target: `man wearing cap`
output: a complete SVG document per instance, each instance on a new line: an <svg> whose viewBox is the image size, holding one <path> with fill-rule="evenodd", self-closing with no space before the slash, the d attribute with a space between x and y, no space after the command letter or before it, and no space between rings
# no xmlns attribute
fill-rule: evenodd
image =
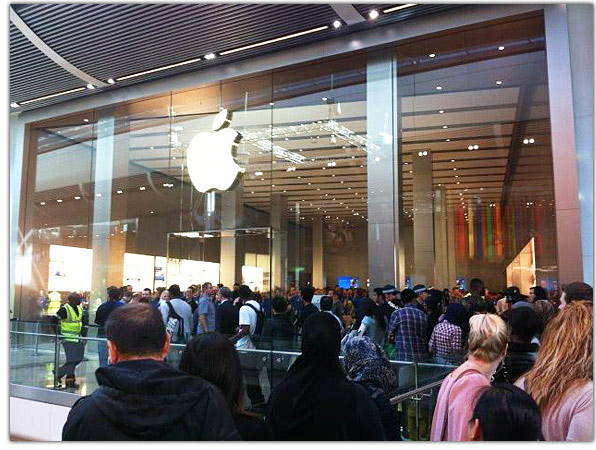
<svg viewBox="0 0 596 450"><path fill-rule="evenodd" d="M418 297L414 291L410 289L404 289L400 294L401 301L405 303L405 307L398 310L393 313L387 330L388 340L395 343L395 359L402 361L420 361L425 359L428 355L427 347L425 338L426 328L426 314L416 307Z"/></svg>
<svg viewBox="0 0 596 450"><path fill-rule="evenodd" d="M417 300L416 307L420 310L424 312L424 305L425 301L429 296L428 290L425 285L421 284L417 284L419 285L414 286L413 290L417 295Z"/></svg>
<svg viewBox="0 0 596 450"><path fill-rule="evenodd" d="M398 301L397 297L398 291L393 285L388 284L381 288L377 288L374 290L377 295L377 303L379 306L379 308L386 317L389 324L391 316L398 308Z"/></svg>

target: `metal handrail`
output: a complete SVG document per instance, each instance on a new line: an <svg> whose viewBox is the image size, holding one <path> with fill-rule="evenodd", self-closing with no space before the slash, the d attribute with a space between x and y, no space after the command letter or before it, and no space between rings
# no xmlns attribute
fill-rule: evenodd
<svg viewBox="0 0 596 450"><path fill-rule="evenodd" d="M395 405L404 401L410 399L420 400L422 398L416 398L417 394L422 394L423 396L430 396L430 394L424 395L424 392L433 389L442 384L443 380L439 380L421 387L411 391L401 394L390 399L390 404Z"/></svg>

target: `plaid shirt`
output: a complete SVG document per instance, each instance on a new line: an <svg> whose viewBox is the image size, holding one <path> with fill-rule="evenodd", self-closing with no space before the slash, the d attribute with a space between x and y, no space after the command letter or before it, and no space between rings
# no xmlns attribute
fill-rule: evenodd
<svg viewBox="0 0 596 450"><path fill-rule="evenodd" d="M392 314L387 331L388 335L395 334L395 359L402 361L417 361L426 359L428 355L427 346L425 338L426 328L426 315L412 304L408 304L403 308L399 309Z"/></svg>
<svg viewBox="0 0 596 450"><path fill-rule="evenodd" d="M461 358L462 346L462 331L460 327L452 324L446 320L444 320L436 325L430 339L429 346L431 353L441 360L452 363L459 363Z"/></svg>

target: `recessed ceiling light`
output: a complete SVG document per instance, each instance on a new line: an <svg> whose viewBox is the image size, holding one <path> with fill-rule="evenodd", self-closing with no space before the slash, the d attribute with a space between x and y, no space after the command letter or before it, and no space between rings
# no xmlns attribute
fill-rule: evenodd
<svg viewBox="0 0 596 450"><path fill-rule="evenodd" d="M94 88L96 87L92 84L90 83L86 85L86 88L90 90L96 89Z"/></svg>
<svg viewBox="0 0 596 450"><path fill-rule="evenodd" d="M455 159L452 159L449 161L454 162L455 162Z"/></svg>
<svg viewBox="0 0 596 450"><path fill-rule="evenodd" d="M57 199L58 204L59 203L62 203L64 201L61 199Z"/></svg>
<svg viewBox="0 0 596 450"><path fill-rule="evenodd" d="M325 30L330 27L326 25L323 26L288 35L273 39L253 44L222 52L220 52L220 55L225 55L265 45L297 37Z"/></svg>
<svg viewBox="0 0 596 450"><path fill-rule="evenodd" d="M40 205L44 206L45 204L46 206L46 202L42 202L44 201L40 202Z"/></svg>
<svg viewBox="0 0 596 450"><path fill-rule="evenodd" d="M506 48L503 46L499 46L498 49L500 51L502 51Z"/></svg>
<svg viewBox="0 0 596 450"><path fill-rule="evenodd" d="M439 113L442 114L444 113L444 110L439 110Z"/></svg>
<svg viewBox="0 0 596 450"><path fill-rule="evenodd" d="M433 53L432 53L428 55L430 58L434 58L436 55Z"/></svg>
<svg viewBox="0 0 596 450"><path fill-rule="evenodd" d="M117 194L121 194L124 192L121 190L117 190L117 192L116 190Z"/></svg>
<svg viewBox="0 0 596 450"><path fill-rule="evenodd" d="M496 85L500 85L504 82L501 80L497 80L496 83Z"/></svg>
<svg viewBox="0 0 596 450"><path fill-rule="evenodd" d="M75 196L74 199L76 200L78 200L82 197L78 196Z"/></svg>
<svg viewBox="0 0 596 450"><path fill-rule="evenodd" d="M10 107L13 108L17 108L21 105L17 104L19 103L14 102L10 103Z"/></svg>
<svg viewBox="0 0 596 450"><path fill-rule="evenodd" d="M446 142L450 142L450 139L446 139Z"/></svg>
<svg viewBox="0 0 596 450"><path fill-rule="evenodd" d="M441 90L444 88L441 86L436 86L436 90Z"/></svg>
<svg viewBox="0 0 596 450"><path fill-rule="evenodd" d="M474 145L473 148L474 150L478 150L479 148L479 146L478 145Z"/></svg>
<svg viewBox="0 0 596 450"><path fill-rule="evenodd" d="M140 189L138 190L144 191L147 189L143 186L142 186L138 188Z"/></svg>
<svg viewBox="0 0 596 450"><path fill-rule="evenodd" d="M108 84L115 84L115 80L113 78L109 78L107 81Z"/></svg>
<svg viewBox="0 0 596 450"><path fill-rule="evenodd" d="M409 163L408 162L404 162L404 165L408 165Z"/></svg>
<svg viewBox="0 0 596 450"><path fill-rule="evenodd" d="M259 176L263 175L263 172L257 171L259 172L255 172L256 177L257 176Z"/></svg>
<svg viewBox="0 0 596 450"><path fill-rule="evenodd" d="M529 141L527 138L523 140L524 145L525 144L528 144L529 142Z"/></svg>
<svg viewBox="0 0 596 450"><path fill-rule="evenodd" d="M474 149L473 145L469 145L471 146L468 146L468 150L473 150Z"/></svg>
<svg viewBox="0 0 596 450"><path fill-rule="evenodd" d="M453 170L456 171L458 169L454 167Z"/></svg>
<svg viewBox="0 0 596 450"><path fill-rule="evenodd" d="M445 125L441 128L446 129L449 127L446 125Z"/></svg>
<svg viewBox="0 0 596 450"><path fill-rule="evenodd" d="M530 144L532 144L536 141L532 138L530 138L529 141Z"/></svg>
<svg viewBox="0 0 596 450"><path fill-rule="evenodd" d="M340 28L342 24L341 21L337 20L336 19L333 23L334 28Z"/></svg>
<svg viewBox="0 0 596 450"><path fill-rule="evenodd" d="M206 55L203 57L207 60L212 60L216 58L216 55L214 53L210 53Z"/></svg>
<svg viewBox="0 0 596 450"><path fill-rule="evenodd" d="M76 92L83 91L86 89L83 87L79 87L81 88L77 88L48 95L36 98L23 101L19 103L21 106L27 104L56 97L59 96L65 95Z"/></svg>
<svg viewBox="0 0 596 450"><path fill-rule="evenodd" d="M369 18L374 20L375 19L379 16L379 13L375 10L371 10L369 13Z"/></svg>
<svg viewBox="0 0 596 450"><path fill-rule="evenodd" d="M89 121L89 119L86 118L82 120L85 122L86 123L90 122Z"/></svg>

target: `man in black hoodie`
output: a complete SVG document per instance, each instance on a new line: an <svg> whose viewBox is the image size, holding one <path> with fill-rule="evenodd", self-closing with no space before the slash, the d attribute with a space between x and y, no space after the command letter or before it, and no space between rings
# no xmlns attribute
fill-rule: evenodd
<svg viewBox="0 0 596 450"><path fill-rule="evenodd" d="M96 375L99 386L91 395L81 398L73 405L63 429L62 439L66 441L94 440L210 440L238 440L239 436L224 397L216 387L202 379L185 374L163 362L169 351L170 340L158 310L149 304L134 303L116 309L111 313L105 325L110 364L107 368L97 368Z"/></svg>

